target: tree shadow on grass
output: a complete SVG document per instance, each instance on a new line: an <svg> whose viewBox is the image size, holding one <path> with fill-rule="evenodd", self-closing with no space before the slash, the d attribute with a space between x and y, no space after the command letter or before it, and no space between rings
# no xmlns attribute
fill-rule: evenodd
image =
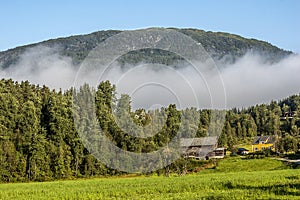
<svg viewBox="0 0 300 200"><path fill-rule="evenodd" d="M233 189L250 190L266 192L272 193L276 195L285 195L300 196L300 189L299 191L300 186L300 182L286 183L280 183L272 185L254 186L238 184L235 184L229 181L223 184L223 186L224 188L229 189ZM291 189L298 189L294 191L288 191Z"/></svg>

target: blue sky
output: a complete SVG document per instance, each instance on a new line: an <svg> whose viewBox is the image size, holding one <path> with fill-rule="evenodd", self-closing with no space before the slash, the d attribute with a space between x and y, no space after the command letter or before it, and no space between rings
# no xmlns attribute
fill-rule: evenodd
<svg viewBox="0 0 300 200"><path fill-rule="evenodd" d="M243 1L237 0L212 0L208 1L194 0L177 1L173 0L153 0L149 1L135 0L129 0L117 1L111 0L103 1L91 0L81 1L69 0L61 1L57 0L47 1L27 1L17 0L15 1L2 1L0 8L0 22L1 26L0 39L0 51L18 46L32 43L54 38L87 33L100 30L115 29L119 29L123 30L150 27L164 27L195 28L212 31L220 31L238 34L245 37L260 39L271 43L281 48L294 51L300 53L300 1L296 0L247 0Z"/></svg>

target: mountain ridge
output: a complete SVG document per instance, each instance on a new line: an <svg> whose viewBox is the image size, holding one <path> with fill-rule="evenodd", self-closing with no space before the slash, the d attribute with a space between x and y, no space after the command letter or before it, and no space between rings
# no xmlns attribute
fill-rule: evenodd
<svg viewBox="0 0 300 200"><path fill-rule="evenodd" d="M216 60L227 63L233 63L238 58L244 55L248 52L257 52L265 57L265 61L270 62L276 62L289 55L293 54L293 52L281 49L267 42L255 39L245 38L239 35L223 32L215 32L189 28L180 29L176 28L169 28L180 32L189 36L196 41L202 44L204 48L213 59ZM121 32L121 30L105 30L101 31L96 31L88 34L67 36L68 37L61 37L47 40L36 43L20 46L0 52L0 68L4 69L16 63L21 55L29 49L37 46L58 47L57 52L61 55L71 57L74 63L80 64L92 49L96 47L100 43L110 37ZM133 63L140 62L139 59L143 59L143 61L147 62L155 60L162 64L172 64L178 57L171 56L167 53L162 52L159 50L155 50L154 54L150 54L148 50L142 50L139 52L133 52L130 56L126 55L123 62Z"/></svg>

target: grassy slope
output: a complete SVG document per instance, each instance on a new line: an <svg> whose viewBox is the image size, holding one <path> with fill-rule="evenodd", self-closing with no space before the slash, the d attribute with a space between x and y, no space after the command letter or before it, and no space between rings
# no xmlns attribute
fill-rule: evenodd
<svg viewBox="0 0 300 200"><path fill-rule="evenodd" d="M232 158L220 161L216 169L217 172L241 172L262 171L270 171L275 170L286 169L286 166L282 164L283 163L273 158L257 159L246 159L238 157L234 157Z"/></svg>
<svg viewBox="0 0 300 200"><path fill-rule="evenodd" d="M243 160L239 158L230 158L220 162L216 170L207 170L197 174L180 177L175 176L170 178L160 177L111 178L106 178L83 180L61 181L38 183L28 183L6 184L0 185L0 199L197 199L201 198L214 199L254 199L260 198L264 199L268 198L285 199L300 199L300 191L296 188L300 188L300 170L281 169L285 167L278 161L270 159L250 160Z"/></svg>

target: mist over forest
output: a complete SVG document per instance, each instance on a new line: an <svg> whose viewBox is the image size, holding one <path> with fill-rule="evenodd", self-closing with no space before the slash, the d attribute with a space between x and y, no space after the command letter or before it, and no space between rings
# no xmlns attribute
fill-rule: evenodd
<svg viewBox="0 0 300 200"><path fill-rule="evenodd" d="M147 109L156 104L166 106L171 103L176 103L178 107L184 108L189 107L212 108L210 92L224 89L226 96L226 107L231 108L236 107L240 108L281 99L291 95L299 93L300 79L297 77L300 72L300 56L292 54L277 62L266 62L266 58L258 52L252 52L249 50L246 54L236 59L233 63L220 60L214 60L220 73L211 76L206 70L199 71L204 75L201 77L193 71L193 67L183 62L179 62L172 65L168 65L140 62L136 64L127 64L126 69L119 63L114 63L113 67L106 76L113 84L117 84L117 94L123 93L132 94L136 85L148 82L155 82L167 85L171 85L175 91L180 97L180 103L176 98L176 96L161 86L149 86L132 95L134 108L142 107ZM58 89L66 90L74 86L76 79L82 79L91 84L96 82L100 78L94 72L86 73L84 77L76 77L80 65L75 65L71 57L61 55L57 52L57 48L53 48L42 46L27 49L19 58L16 63L0 71L0 76L7 79L10 78L19 82L27 80L34 84L45 85L53 89L60 90ZM197 97L200 101L197 105L195 98L189 87L195 90ZM223 80L223 89L218 85L213 84L218 80ZM209 77L209 80L204 79L203 77ZM149 98L149 94L154 98Z"/></svg>

